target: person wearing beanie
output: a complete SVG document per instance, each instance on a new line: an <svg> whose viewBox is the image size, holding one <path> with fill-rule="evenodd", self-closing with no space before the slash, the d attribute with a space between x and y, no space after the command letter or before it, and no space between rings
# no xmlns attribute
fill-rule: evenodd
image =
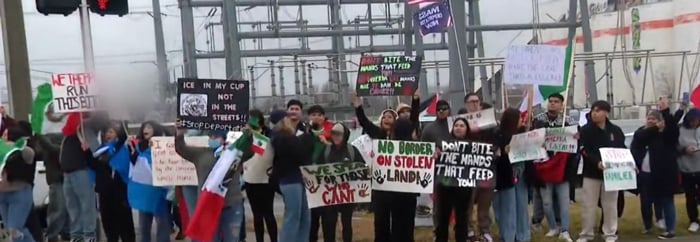
<svg viewBox="0 0 700 242"><path fill-rule="evenodd" d="M646 124L635 132L630 148L637 166L639 182L638 191L639 191L644 231L650 233L653 227L652 212L652 207L657 207L663 217L665 231L659 235L659 239L673 238L675 234L676 212L673 197L678 187L679 164L676 160L677 148L679 140L679 127L669 109L665 100L659 100L659 110L653 110L648 113L646 120ZM657 219L661 216L656 214Z"/></svg>
<svg viewBox="0 0 700 242"><path fill-rule="evenodd" d="M603 184L603 172L604 168L599 148L626 148L624 134L621 128L609 121L608 117L611 107L609 103L601 100L593 103L590 110L591 121L582 127L579 132L580 136L579 140L583 148L583 175L584 177L582 187L583 191L582 230L577 241L580 242L592 241L595 236L595 226L596 206L600 199L603 215L603 237L606 242L612 242L617 241L617 225L618 220L617 216L618 212L617 204L619 191L605 191Z"/></svg>
<svg viewBox="0 0 700 242"><path fill-rule="evenodd" d="M700 228L700 224L698 208L699 199L696 194L700 194L700 161L700 138L700 133L698 129L700 126L700 109L696 108L691 108L686 112L682 125L679 130L678 147L680 154L678 158L678 162L683 188L685 194L686 214L689 220L690 225L688 229L691 232L697 232Z"/></svg>

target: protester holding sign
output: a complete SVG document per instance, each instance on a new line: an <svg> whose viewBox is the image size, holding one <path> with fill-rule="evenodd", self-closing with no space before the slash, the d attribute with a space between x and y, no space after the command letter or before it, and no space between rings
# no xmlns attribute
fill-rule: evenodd
<svg viewBox="0 0 700 242"><path fill-rule="evenodd" d="M700 132L697 131L700 126L700 109L694 108L689 110L686 114L679 132L679 140L678 147L682 154L678 158L679 169L681 174L681 178L685 195L685 201L687 210L687 214L690 224L688 230L691 232L697 232L700 228L700 220L698 220L698 202L700 199L696 194L700 194L700 161Z"/></svg>
<svg viewBox="0 0 700 242"><path fill-rule="evenodd" d="M381 112L379 126L375 125L373 122L368 119L362 107L362 102L361 98L356 94L358 93L353 93L353 106L355 110L356 117L360 125L363 129L363 132L369 136L373 139L385 139L390 136L393 128L394 123L398 116L398 114L394 110L390 109L386 109ZM418 112L417 109L412 109L412 112Z"/></svg>
<svg viewBox="0 0 700 242"><path fill-rule="evenodd" d="M638 189L640 196L642 218L644 223L644 231L649 233L653 227L652 214L652 205L659 207L662 212L666 231L659 235L659 239L673 238L675 236L676 214L673 197L678 185L677 175L679 171L676 155L679 131L678 125L668 108L666 102L661 101L659 107L661 111L651 110L647 116L646 125L638 129L635 133L630 149L633 155L639 175Z"/></svg>
<svg viewBox="0 0 700 242"><path fill-rule="evenodd" d="M534 168L531 161L512 163L507 154L510 150L509 144L513 136L519 133L524 133L526 130L521 119L520 111L516 109L510 108L503 112L500 122L500 128L497 132L496 137L496 142L500 155L496 162L496 190L493 201L493 206L496 223L499 228L500 237L501 241L509 242L518 241L530 241L531 239L528 215L528 201L529 185L532 184L535 177Z"/></svg>
<svg viewBox="0 0 700 242"><path fill-rule="evenodd" d="M584 205L582 211L582 230L578 242L584 242L593 240L595 236L595 224L596 206L600 198L602 210L603 208L603 236L606 242L612 242L617 241L617 231L618 213L617 209L618 191L605 191L603 184L603 172L604 168L599 149L604 147L617 148L625 148L625 137L620 127L613 124L608 118L611 107L609 103L601 100L597 101L592 104L590 113L591 121L581 128L580 135L580 139L584 154L583 157L584 164L583 169L583 201Z"/></svg>

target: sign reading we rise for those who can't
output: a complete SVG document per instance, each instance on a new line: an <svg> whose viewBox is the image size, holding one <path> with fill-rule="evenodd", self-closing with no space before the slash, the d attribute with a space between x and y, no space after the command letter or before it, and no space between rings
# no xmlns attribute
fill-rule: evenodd
<svg viewBox="0 0 700 242"><path fill-rule="evenodd" d="M98 105L98 89L92 74L88 73L65 73L61 74L54 74L51 79L54 111L58 113L79 112L91 111L96 109Z"/></svg>

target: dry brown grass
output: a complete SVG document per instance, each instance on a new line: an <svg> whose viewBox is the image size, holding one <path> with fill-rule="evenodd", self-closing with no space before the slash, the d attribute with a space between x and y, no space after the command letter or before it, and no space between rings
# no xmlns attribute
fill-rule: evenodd
<svg viewBox="0 0 700 242"><path fill-rule="evenodd" d="M626 241L633 240L653 239L660 231L656 231L651 235L642 235L642 222L638 197L627 197L625 210L623 216L619 221L619 230L620 238ZM373 242L373 219L372 214L356 214L357 219L353 220L353 241L362 242ZM680 195L675 198L677 219L677 227L676 231L679 236L684 236L689 234L687 230L689 223L686 215L686 210L683 196ZM570 206L570 230L575 240L581 228L580 209L580 203ZM432 228L415 228L415 242L433 242L433 237ZM540 231L532 231L532 241L542 242L557 241L556 239L545 238L546 228L544 228ZM250 218L247 218L248 237L248 241L254 241L253 227ZM494 225L493 232L497 237L497 229ZM336 236L340 237L340 225ZM277 221L281 224L281 218Z"/></svg>

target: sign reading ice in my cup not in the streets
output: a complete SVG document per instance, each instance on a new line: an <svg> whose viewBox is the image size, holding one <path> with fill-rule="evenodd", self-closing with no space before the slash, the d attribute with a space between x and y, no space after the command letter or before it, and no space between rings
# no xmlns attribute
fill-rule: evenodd
<svg viewBox="0 0 700 242"><path fill-rule="evenodd" d="M98 93L97 86L92 75L89 73L66 73L62 74L53 74L51 82L52 88L54 112L59 113L92 111L96 109L98 105L97 97Z"/></svg>
<svg viewBox="0 0 700 242"><path fill-rule="evenodd" d="M249 107L249 81L180 78L178 81L178 115L183 127L187 129L210 130L231 130L236 131L241 129L245 124L247 119Z"/></svg>
<svg viewBox="0 0 700 242"><path fill-rule="evenodd" d="M356 91L358 96L412 96L418 87L419 74L421 69L422 57L418 56L392 56L370 55L361 56L356 85Z"/></svg>

